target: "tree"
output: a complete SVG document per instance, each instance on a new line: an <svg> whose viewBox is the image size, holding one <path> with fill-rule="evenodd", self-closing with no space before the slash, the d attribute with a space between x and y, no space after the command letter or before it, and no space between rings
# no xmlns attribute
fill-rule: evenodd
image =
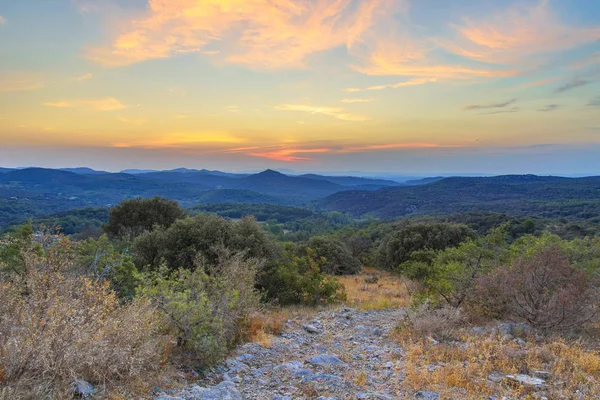
<svg viewBox="0 0 600 400"><path fill-rule="evenodd" d="M420 223L403 227L399 230L392 232L386 236L378 251L378 260L379 266L385 269L392 270L396 268L410 259L413 252L426 249L435 250L443 250L450 247L455 247L473 235L472 231L465 225L448 223Z"/></svg>
<svg viewBox="0 0 600 400"><path fill-rule="evenodd" d="M322 270L327 273L333 275L344 275L358 273L362 266L359 260L354 257L346 245L339 240L327 237L316 236L308 240L308 247L313 250L317 256L325 258L325 262L322 266Z"/></svg>
<svg viewBox="0 0 600 400"><path fill-rule="evenodd" d="M134 260L139 269L149 266L152 270L158 268L163 261L172 270L183 268L193 269L199 255L209 264L215 264L219 257L219 249L225 248L230 250L244 253L248 258L271 259L275 253L275 247L266 233L254 219L249 217L237 222L229 221L219 217L208 215L200 215L178 220L169 228L159 228L141 235L135 240L133 246Z"/></svg>
<svg viewBox="0 0 600 400"><path fill-rule="evenodd" d="M137 198L124 201L110 210L109 221L104 228L106 233L112 238L120 237L124 236L131 240L146 231L151 231L156 227L168 228L177 220L185 216L184 210L174 201L159 197L151 199Z"/></svg>

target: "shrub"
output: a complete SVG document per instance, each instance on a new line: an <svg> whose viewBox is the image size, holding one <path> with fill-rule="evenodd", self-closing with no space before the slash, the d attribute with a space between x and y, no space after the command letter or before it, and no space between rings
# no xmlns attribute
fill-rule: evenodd
<svg viewBox="0 0 600 400"><path fill-rule="evenodd" d="M325 258L325 262L321 266L322 271L332 275L345 275L358 273L362 267L360 261L354 257L346 245L340 241L336 239L325 237L313 237L308 241L308 245L315 253L319 257Z"/></svg>
<svg viewBox="0 0 600 400"><path fill-rule="evenodd" d="M310 305L334 303L345 299L345 293L342 285L336 280L321 271L321 266L325 263L324 259L316 257L313 251L307 248L305 256L295 256L293 250L288 249L284 254L281 261L270 265L260 274L260 284L263 289L268 300L275 301L281 305L297 304L301 303Z"/></svg>
<svg viewBox="0 0 600 400"><path fill-rule="evenodd" d="M382 268L393 270L401 264L409 261L413 252L426 249L437 250L443 250L449 247L456 247L468 238L472 236L472 231L465 225L446 223L420 223L402 227L401 229L390 233L386 236L379 249L377 257L378 265Z"/></svg>
<svg viewBox="0 0 600 400"><path fill-rule="evenodd" d="M79 378L94 383L108 384L130 379L159 369L167 338L159 334L160 319L154 307L146 301L142 301L120 304L108 283L84 277L71 275L73 259L67 242L63 241L47 247L41 253L25 250L21 253L25 271L9 281L0 282L0 379L9 398L18 398L18 393L27 393L35 398L66 398L66 392L73 378Z"/></svg>
<svg viewBox="0 0 600 400"><path fill-rule="evenodd" d="M480 303L493 314L500 316L504 314L509 318L520 321L524 321L541 330L570 329L578 327L594 318L598 311L597 306L598 294L594 284L594 280L589 278L584 271L574 268L556 245L540 250L529 256L523 256L514 261L512 266L505 266L479 282L478 292L482 294Z"/></svg>
<svg viewBox="0 0 600 400"><path fill-rule="evenodd" d="M260 295L255 289L256 272L261 268L262 262L256 259L247 259L243 253L233 254L222 249L218 263L211 265L198 265L203 261L197 260L197 267L193 270L183 268L173 271L165 266L156 271L144 274L145 285L140 288L140 295L155 304L168 320L169 331L177 337L179 352L176 354L187 362L191 362L199 366L204 366L219 360L240 335L238 327L259 305Z"/></svg>
<svg viewBox="0 0 600 400"><path fill-rule="evenodd" d="M446 305L442 307L433 307L430 303L426 302L406 311L405 320L396 327L396 334L401 336L406 335L416 335L422 337L430 337L439 340L443 340L452 339L458 329L462 327L465 323L461 310L457 308Z"/></svg>
<svg viewBox="0 0 600 400"><path fill-rule="evenodd" d="M166 228L170 226L178 219L183 218L185 214L176 201L158 197L151 199L137 198L121 202L120 204L111 209L109 216L109 223L104 227L104 231L112 237L126 237L131 240L146 231L152 231L156 226Z"/></svg>
<svg viewBox="0 0 600 400"><path fill-rule="evenodd" d="M175 270L181 267L193 269L198 255L202 256L208 264L217 264L220 256L218 248L225 247L233 251L245 252L246 258L255 258L268 259L274 257L275 247L266 233L254 219L249 217L237 222L229 221L219 217L203 215L178 220L169 229L157 229L152 232L146 232L135 240L133 248L135 263L139 269L149 266L153 269L158 268L163 261L170 269Z"/></svg>

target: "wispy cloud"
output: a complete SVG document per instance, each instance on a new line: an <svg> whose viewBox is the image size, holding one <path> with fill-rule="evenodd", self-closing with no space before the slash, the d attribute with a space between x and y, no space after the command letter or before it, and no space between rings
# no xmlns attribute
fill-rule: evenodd
<svg viewBox="0 0 600 400"><path fill-rule="evenodd" d="M49 102L43 103L44 106L62 108L76 108L94 111L112 111L127 108L127 106L122 104L120 101L114 98L101 98L97 99L87 99L65 100L54 102Z"/></svg>
<svg viewBox="0 0 600 400"><path fill-rule="evenodd" d="M242 143L246 140L241 137L237 137L225 132L201 132L181 133L172 133L156 138L150 138L145 140L116 142L112 144L112 147L127 148L134 148L157 149L163 148L180 149L186 149L192 147L199 146L203 147L210 146L220 146L237 143Z"/></svg>
<svg viewBox="0 0 600 400"><path fill-rule="evenodd" d="M511 99L511 100L504 102L500 103L484 104L471 105L464 107L464 110L475 110L484 109L503 108L514 103L518 100L516 99Z"/></svg>
<svg viewBox="0 0 600 400"><path fill-rule="evenodd" d="M371 119L365 116L352 114L347 112L343 109L338 107L324 107L308 105L294 104L283 104L275 106L275 110L285 111L306 112L304 113L327 115L341 120L348 121L354 121L358 122L365 121Z"/></svg>
<svg viewBox="0 0 600 400"><path fill-rule="evenodd" d="M571 66L572 69L580 69L588 67L596 64L600 64L600 52L598 52L588 56L584 59L573 64Z"/></svg>
<svg viewBox="0 0 600 400"><path fill-rule="evenodd" d="M504 110L500 110L482 113L479 115L489 115L496 114L511 113L515 113L521 110L520 109L519 107L512 107L512 108Z"/></svg>
<svg viewBox="0 0 600 400"><path fill-rule="evenodd" d="M361 1L357 4L347 0L315 0L311 1L271 0L182 0L172 1L150 0L146 17L130 21L111 44L89 49L87 57L107 66L122 66L152 59L168 58L179 54L201 52L208 43L218 44L222 48L209 50L212 54L219 50L226 60L253 67L270 69L303 67L307 55L341 46L352 46L371 25L374 12L385 0Z"/></svg>
<svg viewBox="0 0 600 400"><path fill-rule="evenodd" d="M148 121L144 118L129 118L122 117L118 118L118 120L123 123L137 126L141 126L145 124Z"/></svg>
<svg viewBox="0 0 600 400"><path fill-rule="evenodd" d="M556 77L552 78L551 78L536 80L537 81L528 82L512 87L500 90L502 92L515 92L534 87L542 86L554 83L560 80L560 78Z"/></svg>
<svg viewBox="0 0 600 400"><path fill-rule="evenodd" d="M592 81L580 79L581 78L575 78L570 81L559 87L555 90L555 93L560 93L564 92L580 87L585 86L591 83L592 83Z"/></svg>
<svg viewBox="0 0 600 400"><path fill-rule="evenodd" d="M5 18L2 16L0 16L0 26L5 25L7 22L6 18Z"/></svg>
<svg viewBox="0 0 600 400"><path fill-rule="evenodd" d="M80 81L85 81L90 79L94 76L93 75L92 73L87 73L85 74L80 76L74 79L77 79L75 80L82 82Z"/></svg>
<svg viewBox="0 0 600 400"><path fill-rule="evenodd" d="M373 91L382 90L390 88L395 89L403 87L412 86L422 85L427 83L436 82L437 78L417 78L406 81L393 84L381 85L364 88L349 88L345 91L352 92L369 91Z"/></svg>
<svg viewBox="0 0 600 400"><path fill-rule="evenodd" d="M364 103L371 102L375 99L371 98L347 98L343 99L339 102L346 103Z"/></svg>
<svg viewBox="0 0 600 400"><path fill-rule="evenodd" d="M561 107L561 105L555 104L551 104L542 108L537 110L537 111L542 112L551 112L556 110Z"/></svg>
<svg viewBox="0 0 600 400"><path fill-rule="evenodd" d="M40 89L45 86L43 75L36 73L14 72L7 72L9 73L0 74L0 91L24 91Z"/></svg>
<svg viewBox="0 0 600 400"><path fill-rule="evenodd" d="M600 96L599 96L594 99L590 100L587 105L587 106L594 107L600 107Z"/></svg>
<svg viewBox="0 0 600 400"><path fill-rule="evenodd" d="M260 152L253 151L246 154L255 157L259 157L268 159L272 160L288 162L309 162L314 161L314 157L301 156L298 154L309 154L326 153L330 151L329 149L325 148L313 148L309 149L293 148L288 148L284 149L272 150Z"/></svg>
<svg viewBox="0 0 600 400"><path fill-rule="evenodd" d="M453 39L439 41L442 47L451 52L470 59L484 61L488 63L509 64L519 63L528 66L539 63L542 59L536 56L579 47L592 43L600 38L600 27L566 26L558 17L552 8L548 0L542 0L535 4L516 3L500 14L493 15L487 19L465 19L463 24L453 26L459 36Z"/></svg>

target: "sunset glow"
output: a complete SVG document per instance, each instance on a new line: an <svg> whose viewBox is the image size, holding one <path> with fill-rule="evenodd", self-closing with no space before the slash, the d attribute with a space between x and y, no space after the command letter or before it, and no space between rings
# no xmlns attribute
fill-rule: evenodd
<svg viewBox="0 0 600 400"><path fill-rule="evenodd" d="M408 173L541 173L592 174L600 170L600 3L586 0L501 0L497 1L391 0L53 0L3 2L0 6L0 157L2 166L88 166L106 170L188 167L248 171L279 167L301 171L354 171Z"/></svg>

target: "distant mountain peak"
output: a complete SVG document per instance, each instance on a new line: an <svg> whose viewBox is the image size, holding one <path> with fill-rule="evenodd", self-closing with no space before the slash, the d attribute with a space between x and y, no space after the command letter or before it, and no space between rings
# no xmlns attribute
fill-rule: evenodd
<svg viewBox="0 0 600 400"><path fill-rule="evenodd" d="M271 169L268 169L264 171L257 174L259 176L286 176L286 175L282 173Z"/></svg>

